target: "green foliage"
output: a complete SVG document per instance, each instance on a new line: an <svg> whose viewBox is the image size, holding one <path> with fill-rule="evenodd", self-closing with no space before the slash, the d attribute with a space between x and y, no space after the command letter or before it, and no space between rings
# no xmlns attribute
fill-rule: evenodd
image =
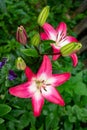
<svg viewBox="0 0 87 130"><path fill-rule="evenodd" d="M4 119L0 118L0 123L1 125L4 121Z"/></svg>
<svg viewBox="0 0 87 130"><path fill-rule="evenodd" d="M24 53L26 56L37 57L38 57L38 52L34 49L28 48L30 49L23 49L21 50L23 54Z"/></svg>
<svg viewBox="0 0 87 130"><path fill-rule="evenodd" d="M72 67L71 60L69 57L62 57L57 61L52 61L53 73L71 72L71 77L69 81L57 88L63 97L65 101L66 105L63 107L57 106L59 105L52 104L46 101L44 106L40 117L36 118L33 116L31 103L30 99L22 99L15 97L11 96L8 91L8 88L23 83L27 80L25 76L23 71L17 70L15 63L15 62L18 57L22 57L25 61L27 65L29 65L31 69L35 72L36 72L39 67L40 62L41 64L43 54L45 53L47 54L51 53L51 48L50 43L54 43L54 41L46 40L48 41L40 41L39 45L38 46L39 50L34 45L33 47L32 42L28 42L26 46L22 46L21 44L17 42L15 38L16 30L19 25L23 25L27 31L28 39L32 39L32 35L33 37L39 30L39 32L43 31L39 28L38 29L37 20L38 16L43 7L47 5L50 6L50 10L49 19L47 19L47 21L56 27L60 21L63 21L67 23L69 30L70 33L76 36L72 30L73 27L77 24L79 20L83 19L86 15L86 13L77 15L74 19L69 18L73 13L76 8L80 5L81 1L77 1L73 2L72 0L68 1L69 0L46 0L42 1L38 0L10 0L12 1L6 0L0 0L0 15L1 13L0 20L0 62L2 58L2 57L6 57L8 59L6 64L0 70L0 130L56 130L86 130L87 128L83 128L82 125L83 124L87 122L87 69L83 69L83 57L79 57L79 62L77 67L75 68ZM18 77L14 80L13 81L9 81L8 76L9 70L12 70L11 69L15 71Z"/></svg>
<svg viewBox="0 0 87 130"><path fill-rule="evenodd" d="M2 116L10 112L11 111L11 107L5 104L0 104L0 116Z"/></svg>
<svg viewBox="0 0 87 130"><path fill-rule="evenodd" d="M0 104L0 117L4 116L5 115L11 111L11 107L5 104ZM0 118L0 123L1 125L4 121L4 119Z"/></svg>

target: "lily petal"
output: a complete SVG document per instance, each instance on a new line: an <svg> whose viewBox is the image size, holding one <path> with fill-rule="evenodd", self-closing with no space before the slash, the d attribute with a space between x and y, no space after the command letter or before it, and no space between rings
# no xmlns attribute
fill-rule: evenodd
<svg viewBox="0 0 87 130"><path fill-rule="evenodd" d="M78 63L78 58L76 54L74 53L70 55L70 56L72 60L74 68Z"/></svg>
<svg viewBox="0 0 87 130"><path fill-rule="evenodd" d="M42 32L44 33L40 33L41 40L48 40L49 39L47 35L45 34L47 33Z"/></svg>
<svg viewBox="0 0 87 130"><path fill-rule="evenodd" d="M44 98L53 103L58 104L62 106L66 105L65 104L64 101L59 93L54 87L50 86L46 87L44 90L42 87L41 91Z"/></svg>
<svg viewBox="0 0 87 130"><path fill-rule="evenodd" d="M65 38L61 40L59 45L61 46L59 47L62 47L70 43L74 42L78 42L79 41L75 38L71 36L66 36Z"/></svg>
<svg viewBox="0 0 87 130"><path fill-rule="evenodd" d="M35 117L36 115L36 117L40 115L42 108L44 104L44 99L42 95L41 95L39 91L37 91L32 97L32 104L34 115Z"/></svg>
<svg viewBox="0 0 87 130"><path fill-rule="evenodd" d="M56 30L58 34L58 41L59 39L60 38L66 36L67 28L66 24L63 22L62 22L57 26Z"/></svg>
<svg viewBox="0 0 87 130"><path fill-rule="evenodd" d="M74 42L78 42L78 40L74 37L70 36L66 36L66 40L62 43L69 43Z"/></svg>
<svg viewBox="0 0 87 130"><path fill-rule="evenodd" d="M51 44L53 51L53 52L55 55L52 56L53 61L54 60L56 60L61 56L60 52L60 49L53 44ZM60 53L59 54L55 54L56 53Z"/></svg>
<svg viewBox="0 0 87 130"><path fill-rule="evenodd" d="M71 76L70 73L64 73L60 74L54 74L51 76L55 79L53 84L51 85L54 87L60 86L61 85L68 80L69 80L70 76Z"/></svg>
<svg viewBox="0 0 87 130"><path fill-rule="evenodd" d="M56 41L57 32L56 31L50 24L46 23L41 27L44 29L44 30L47 36L50 40L52 40Z"/></svg>
<svg viewBox="0 0 87 130"><path fill-rule="evenodd" d="M30 85L30 83L28 82L21 84L11 88L9 88L9 93L14 96L16 96L20 98L30 98L31 97L33 93L29 91L29 88L28 88Z"/></svg>
<svg viewBox="0 0 87 130"><path fill-rule="evenodd" d="M37 77L42 76L40 75L46 74L48 77L52 75L52 65L50 60L48 56L44 55L42 64L41 65L39 71L38 69Z"/></svg>
<svg viewBox="0 0 87 130"><path fill-rule="evenodd" d="M25 74L28 79L29 82L32 78L32 77L36 76L35 75L29 67L26 67L25 70Z"/></svg>
<svg viewBox="0 0 87 130"><path fill-rule="evenodd" d="M66 38L67 38L68 43L73 42L78 42L78 41L75 37L71 36L67 36Z"/></svg>

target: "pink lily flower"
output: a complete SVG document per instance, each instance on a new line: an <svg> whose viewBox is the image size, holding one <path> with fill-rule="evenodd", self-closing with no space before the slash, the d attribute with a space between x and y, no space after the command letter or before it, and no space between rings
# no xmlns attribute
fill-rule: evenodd
<svg viewBox="0 0 87 130"><path fill-rule="evenodd" d="M22 84L16 86L9 89L9 93L12 95L16 96L20 98L31 98L32 100L32 104L34 116L39 116L41 112L42 108L44 104L44 99L46 99L51 102L63 106L65 105L64 101L59 93L55 88L55 87L60 85L67 81L70 77L70 73L54 74L52 74L52 67L49 57L45 55L43 58L42 64L41 65L37 73L38 74L34 74L32 71L29 67L26 67L25 72L26 76L28 80L28 81Z"/></svg>
<svg viewBox="0 0 87 130"><path fill-rule="evenodd" d="M67 36L67 28L65 23L63 22L61 22L57 27L55 30L50 24L46 23L42 26L42 27L45 32L43 32L39 35L41 35L41 39L44 40L52 40L56 42L51 44L53 51L53 53L60 53L57 55L53 55L53 60L57 60L61 55L60 50L61 47L65 46L65 45L70 43L73 42L78 42L77 39L71 36ZM74 53L70 55L71 58L73 62L73 66L75 67L77 65L78 61L78 59L76 53Z"/></svg>

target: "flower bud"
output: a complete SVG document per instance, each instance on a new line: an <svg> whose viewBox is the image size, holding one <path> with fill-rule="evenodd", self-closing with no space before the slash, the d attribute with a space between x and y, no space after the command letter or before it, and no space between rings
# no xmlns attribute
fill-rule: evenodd
<svg viewBox="0 0 87 130"><path fill-rule="evenodd" d="M49 6L45 6L47 7L44 7L38 17L38 21L37 21L40 26L44 26L43 25L46 21L47 18L49 14Z"/></svg>
<svg viewBox="0 0 87 130"><path fill-rule="evenodd" d="M16 65L18 70L25 70L26 66L26 64L22 58L20 57L18 57L16 61Z"/></svg>
<svg viewBox="0 0 87 130"><path fill-rule="evenodd" d="M5 95L3 94L1 94L0 97L3 101L5 97Z"/></svg>
<svg viewBox="0 0 87 130"><path fill-rule="evenodd" d="M67 56L72 54L78 51L79 51L82 46L82 44L81 43L73 42L71 43L70 43L64 46L60 49L62 56Z"/></svg>
<svg viewBox="0 0 87 130"><path fill-rule="evenodd" d="M39 33L37 33L32 37L31 42L31 44L35 45L33 46L38 46L40 42L40 37Z"/></svg>
<svg viewBox="0 0 87 130"><path fill-rule="evenodd" d="M16 37L16 38L18 42L24 45L27 43L27 35L26 31L23 26L21 26L17 28Z"/></svg>

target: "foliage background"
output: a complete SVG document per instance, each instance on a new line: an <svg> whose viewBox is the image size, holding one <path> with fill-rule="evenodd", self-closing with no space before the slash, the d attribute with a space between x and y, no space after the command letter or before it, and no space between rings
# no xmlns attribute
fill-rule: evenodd
<svg viewBox="0 0 87 130"><path fill-rule="evenodd" d="M1 106L0 121L0 130L86 130L87 128L87 74L87 70L84 66L84 60L86 59L87 53L85 52L79 55L78 54L79 60L78 67L74 68L72 66L71 60L69 57L63 58L63 57L59 59L59 60L52 63L53 67L53 71L54 73L65 72L71 72L72 76L71 79L64 84L59 87L58 88L64 99L66 104L65 107L61 107L54 104L48 103L50 102L45 101L45 104L43 108L41 116L37 118L34 117L32 113L32 108L30 99L20 99L16 97L11 96L8 92L8 88L17 84L19 84L25 81L26 81L25 75L24 75L23 71L19 71L16 67L15 62L18 56L22 56L25 60L27 65L31 67L33 71L37 71L35 70L38 69L38 65L41 61L36 58L32 58L25 55L20 51L24 47L16 41L15 36L17 28L19 25L23 25L25 28L27 32L28 36L28 41L30 41L33 35L38 31L37 18L41 10L44 6L49 5L50 7L50 14L47 20L47 21L55 27L57 26L59 22L63 21L67 23L68 29L68 33L73 36L78 37L73 31L73 28L77 25L79 21L86 17L87 13L87 10L83 13L79 14L73 18L71 17L76 9L79 7L82 1L80 0L54 0L42 0L44 1L38 0L4 0L0 0L0 61L3 57L7 57L8 59L7 63L3 67L0 71L0 104L2 104L10 106L11 110L10 109L6 107L5 112L7 112L8 113L3 113L3 109ZM8 80L8 72L10 69L14 70L18 76L15 80L11 81ZM28 42L28 46L32 43Z"/></svg>

